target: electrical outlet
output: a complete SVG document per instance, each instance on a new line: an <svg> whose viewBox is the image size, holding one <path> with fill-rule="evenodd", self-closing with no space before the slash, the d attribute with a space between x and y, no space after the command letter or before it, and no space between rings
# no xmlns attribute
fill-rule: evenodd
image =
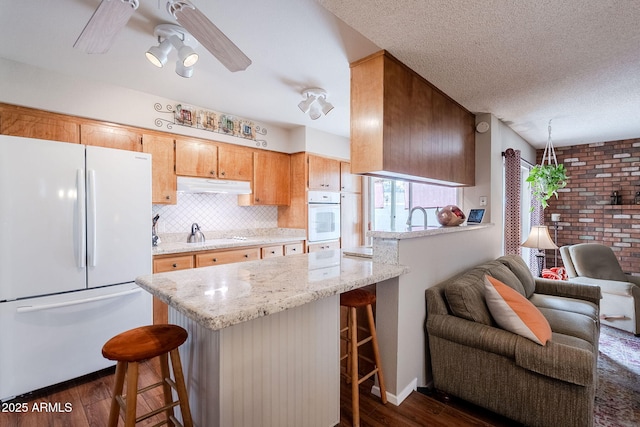
<svg viewBox="0 0 640 427"><path fill-rule="evenodd" d="M487 196L480 196L479 201L480 206L487 206Z"/></svg>

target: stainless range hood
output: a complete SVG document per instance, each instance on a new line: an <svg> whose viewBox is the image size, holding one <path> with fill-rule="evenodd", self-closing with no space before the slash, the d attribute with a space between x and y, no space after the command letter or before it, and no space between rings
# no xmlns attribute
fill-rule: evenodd
<svg viewBox="0 0 640 427"><path fill-rule="evenodd" d="M177 191L187 193L217 193L240 194L251 194L251 189L250 182L242 181L219 180L203 178L182 177L178 176L177 179Z"/></svg>

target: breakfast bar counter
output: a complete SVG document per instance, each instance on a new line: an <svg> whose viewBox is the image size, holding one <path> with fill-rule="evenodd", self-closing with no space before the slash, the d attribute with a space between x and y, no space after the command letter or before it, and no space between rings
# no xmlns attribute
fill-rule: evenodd
<svg viewBox="0 0 640 427"><path fill-rule="evenodd" d="M136 279L136 283L169 305L169 322L180 325L189 332L189 340L180 348L190 399L190 405L197 425L218 426L279 425L331 426L339 423L339 293L376 283L380 286L397 284L397 277L409 271L405 266L374 262L370 259L346 257L339 251L326 251L142 276Z"/></svg>

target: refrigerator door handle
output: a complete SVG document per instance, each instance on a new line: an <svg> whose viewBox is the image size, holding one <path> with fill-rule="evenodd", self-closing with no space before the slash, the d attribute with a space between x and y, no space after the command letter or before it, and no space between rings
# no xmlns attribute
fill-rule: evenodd
<svg viewBox="0 0 640 427"><path fill-rule="evenodd" d="M88 263L90 267L95 267L97 264L97 223L96 200L95 175L95 170L87 170L87 239Z"/></svg>
<svg viewBox="0 0 640 427"><path fill-rule="evenodd" d="M23 313L32 312L71 306L110 299L126 296L132 294L141 292L143 288L138 288L112 294L105 295L58 303L46 304L31 306L21 306L16 309L16 313Z"/></svg>
<svg viewBox="0 0 640 427"><path fill-rule="evenodd" d="M86 216L85 201L84 197L85 193L85 177L83 169L78 169L76 175L76 191L77 227L76 231L77 237L77 255L76 264L78 268L86 268Z"/></svg>

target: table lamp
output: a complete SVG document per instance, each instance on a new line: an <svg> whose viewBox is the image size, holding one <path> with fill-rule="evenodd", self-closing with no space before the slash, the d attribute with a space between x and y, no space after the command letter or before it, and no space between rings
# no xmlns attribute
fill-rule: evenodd
<svg viewBox="0 0 640 427"><path fill-rule="evenodd" d="M541 278L543 266L544 250L549 249L558 249L558 248L550 237L548 227L543 225L532 226L530 234L526 240L520 245L523 247L539 249L539 251L536 255L538 262L538 274Z"/></svg>

